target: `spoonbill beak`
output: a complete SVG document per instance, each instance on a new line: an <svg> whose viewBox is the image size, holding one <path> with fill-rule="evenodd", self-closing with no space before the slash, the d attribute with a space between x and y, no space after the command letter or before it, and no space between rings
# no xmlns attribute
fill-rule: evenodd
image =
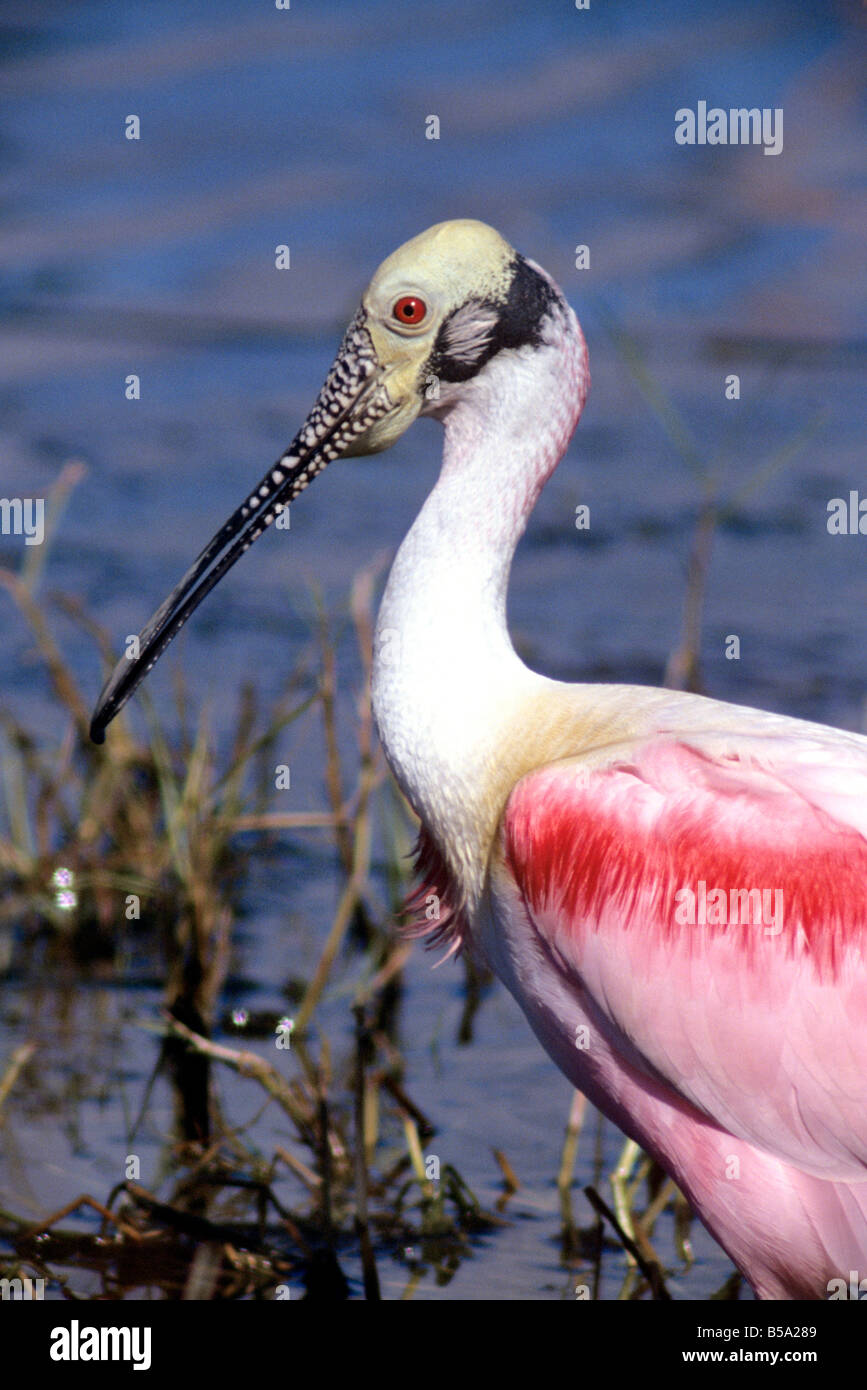
<svg viewBox="0 0 867 1390"><path fill-rule="evenodd" d="M389 374L379 359L367 323L367 314L362 306L350 323L336 358L315 403L289 448L211 539L138 636L138 656L120 659L103 687L89 728L92 741L103 744L107 726L117 715L201 601L279 515L331 461L343 455L371 453L388 446L416 415L396 407L385 382Z"/></svg>

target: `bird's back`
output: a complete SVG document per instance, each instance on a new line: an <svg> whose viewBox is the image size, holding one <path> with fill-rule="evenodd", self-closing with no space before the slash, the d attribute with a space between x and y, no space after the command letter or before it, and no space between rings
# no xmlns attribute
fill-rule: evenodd
<svg viewBox="0 0 867 1390"><path fill-rule="evenodd" d="M867 1068L867 739L812 724L670 692L610 687L599 702L621 714L620 733L543 763L519 779L508 796L493 845L486 898L477 920L476 941L524 1008L540 1039L572 1080L677 1175L726 1249L734 1250L752 1176L757 1207L772 1182L796 1243L824 1205L836 1230L841 1201L851 1209L838 1250L867 1252ZM577 687L576 734L586 737L585 688ZM820 1239L813 1266L817 1277L832 1258Z"/></svg>

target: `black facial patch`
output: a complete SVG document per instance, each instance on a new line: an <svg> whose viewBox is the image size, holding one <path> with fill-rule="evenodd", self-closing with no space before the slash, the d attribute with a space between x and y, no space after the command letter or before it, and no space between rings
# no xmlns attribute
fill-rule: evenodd
<svg viewBox="0 0 867 1390"><path fill-rule="evenodd" d="M472 300L454 310L442 323L431 355L423 370L423 379L432 374L444 382L454 383L469 380L500 350L518 348L525 345L538 346L541 341L543 321L555 305L561 302L560 297L547 280L518 253L509 267L511 274L508 289L503 299Z"/></svg>

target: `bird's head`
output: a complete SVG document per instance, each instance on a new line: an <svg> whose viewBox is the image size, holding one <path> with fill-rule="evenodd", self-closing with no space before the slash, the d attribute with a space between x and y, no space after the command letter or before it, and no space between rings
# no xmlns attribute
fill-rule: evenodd
<svg viewBox="0 0 867 1390"><path fill-rule="evenodd" d="M461 394L454 389L477 375L500 350L538 343L545 316L560 295L546 275L520 255L493 228L472 219L439 223L400 247L380 265L362 299L359 315L375 354L392 407L346 450L347 454L371 453L390 446L420 414L440 414Z"/></svg>
<svg viewBox="0 0 867 1390"><path fill-rule="evenodd" d="M420 414L444 415L491 360L502 351L540 343L549 314L566 308L556 287L545 273L517 253L495 230L476 220L457 220L437 224L400 247L382 263L369 284L316 401L291 445L213 538L140 634L137 657L122 657L102 690L91 724L91 738L102 743L105 730L200 602L232 565L327 464L338 457L371 454L391 446Z"/></svg>

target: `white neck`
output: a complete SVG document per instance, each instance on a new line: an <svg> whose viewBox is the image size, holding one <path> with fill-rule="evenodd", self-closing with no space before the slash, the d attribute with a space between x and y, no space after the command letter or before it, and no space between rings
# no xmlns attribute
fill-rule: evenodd
<svg viewBox="0 0 867 1390"><path fill-rule="evenodd" d="M540 347L501 352L471 381L447 388L436 412L445 419L445 447L440 477L397 554L381 604L374 643L373 707L383 746L397 781L469 893L478 886L480 852L486 857L488 846L478 844L486 819L486 797L507 729L526 700L544 681L525 667L512 648L506 621L507 585L513 554L539 493L565 449L583 405L588 383L586 349L572 310L552 318L547 338Z"/></svg>

